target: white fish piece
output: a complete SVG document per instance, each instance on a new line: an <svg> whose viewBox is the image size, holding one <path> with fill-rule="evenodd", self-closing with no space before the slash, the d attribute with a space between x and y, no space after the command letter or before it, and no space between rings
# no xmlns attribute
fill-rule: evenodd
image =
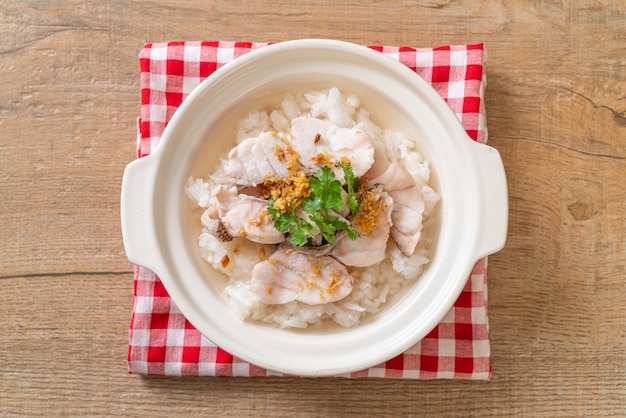
<svg viewBox="0 0 626 418"><path fill-rule="evenodd" d="M289 247L279 247L267 260L256 264L253 270L251 281L251 289L259 298L262 303L271 304L284 304L295 300L311 305L320 305L340 300L351 293L354 281L344 265L330 256L313 256Z"/></svg>
<svg viewBox="0 0 626 418"><path fill-rule="evenodd" d="M258 185L268 176L289 177L288 163L293 157L291 147L282 134L271 131L262 133L255 137L247 138L230 150L227 158L224 162L224 173L227 183L242 186L251 186Z"/></svg>
<svg viewBox="0 0 626 418"><path fill-rule="evenodd" d="M388 193L380 191L374 198L376 202L380 201L382 205L378 214L374 220L375 225L371 230L369 234L363 231L356 221L355 226L360 235L355 241L347 237L342 237L329 254L342 263L348 266L361 267L365 267L379 263L385 258L387 242L389 237L392 224L392 220L391 216L394 206L394 202ZM344 230L340 234L346 234Z"/></svg>
<svg viewBox="0 0 626 418"><path fill-rule="evenodd" d="M351 128L344 128L323 120L311 117L299 117L292 120L290 141L298 154L298 160L308 174L314 173L321 167L325 165L331 166L337 179L343 182L343 170L339 167L335 167L333 163L347 159L351 162L353 172L358 178L366 173L374 162L374 147L372 139L365 131L358 126Z"/></svg>
<svg viewBox="0 0 626 418"><path fill-rule="evenodd" d="M222 185L218 185L211 191L213 204L202 214L201 221L210 233L225 242L235 237L243 237L251 241L264 244L274 244L283 242L285 238L283 234L274 227L273 219L267 210L267 201L256 197L238 193L236 187L227 188Z"/></svg>
<svg viewBox="0 0 626 418"><path fill-rule="evenodd" d="M394 206L391 216L393 226L390 232L392 237L402 252L410 257L414 252L421 235L423 214L425 207L424 195L409 172L402 165L380 157L374 164L366 176L374 184L383 184L386 192L393 198Z"/></svg>
<svg viewBox="0 0 626 418"><path fill-rule="evenodd" d="M217 271L224 273L231 278L244 277L248 277L250 272L256 263L266 260L275 250L275 245L260 244L251 242L243 238L233 238L231 241L225 242L209 233L203 231L200 235L198 240L202 257Z"/></svg>

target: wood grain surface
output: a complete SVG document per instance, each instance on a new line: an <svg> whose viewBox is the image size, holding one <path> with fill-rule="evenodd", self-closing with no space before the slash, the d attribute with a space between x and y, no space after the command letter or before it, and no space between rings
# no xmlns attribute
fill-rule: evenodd
<svg viewBox="0 0 626 418"><path fill-rule="evenodd" d="M0 415L5 416L354 416L626 416L626 200L626 3L622 0L536 1L485 1L453 0L306 2L285 0L229 1L171 0L67 1L5 0L0 4L0 299ZM119 201L122 170L135 156L135 128L140 105L138 54L144 43L172 40L229 40L278 41L306 37L336 38L363 44L426 46L485 42L488 57L486 102L490 144L500 151L507 170L510 198L509 236L505 249L489 258L489 307L493 370L491 382L441 381L286 379L145 378L126 374L127 335L132 305L132 266L125 257L120 230Z"/></svg>

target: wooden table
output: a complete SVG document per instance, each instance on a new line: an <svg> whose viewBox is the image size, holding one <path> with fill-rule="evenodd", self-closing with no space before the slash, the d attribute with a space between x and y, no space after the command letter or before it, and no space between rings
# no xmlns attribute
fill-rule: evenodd
<svg viewBox="0 0 626 418"><path fill-rule="evenodd" d="M400 1L255 1L143 0L42 2L34 0L4 0L0 6L0 203L0 415L42 415L181 416L187 415L290 416L624 416L626 412L626 136L626 3L622 0L562 2L514 1L499 2L434 0ZM493 374L491 382L439 381L287 379L144 378L126 373L127 334L132 304L132 266L125 257L120 232L119 201L122 170L135 156L135 131L140 102L138 52L145 42L173 40L231 40L278 41L306 37L334 38L365 44L428 46L484 42L488 53L486 102L490 144L501 152L507 169L510 197L510 223L507 247L489 258L489 297Z"/></svg>

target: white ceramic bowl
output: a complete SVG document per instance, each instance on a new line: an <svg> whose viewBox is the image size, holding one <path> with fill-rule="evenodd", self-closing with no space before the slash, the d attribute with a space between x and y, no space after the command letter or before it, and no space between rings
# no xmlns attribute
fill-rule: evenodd
<svg viewBox="0 0 626 418"><path fill-rule="evenodd" d="M220 68L191 93L171 119L154 154L128 164L123 177L121 204L122 228L125 248L130 261L154 271L186 318L203 334L231 354L261 367L289 374L308 376L336 375L361 370L381 363L408 349L431 331L453 305L477 260L502 248L506 238L508 215L507 187L501 158L495 149L472 141L448 106L426 82L403 65L380 53L358 45L330 40L298 40L275 44L249 53ZM184 189L189 175L203 176L214 166L216 158L232 146L232 139L235 121L248 112L253 105L272 93L309 86L320 88L335 85L343 90L355 92L380 126L414 132L422 152L431 162L441 200L438 227L429 232L436 242L432 261L423 275L407 293L391 301L385 310L354 328L307 331L283 330L239 319L234 315L222 290L224 280L201 259L197 246L198 226Z"/></svg>

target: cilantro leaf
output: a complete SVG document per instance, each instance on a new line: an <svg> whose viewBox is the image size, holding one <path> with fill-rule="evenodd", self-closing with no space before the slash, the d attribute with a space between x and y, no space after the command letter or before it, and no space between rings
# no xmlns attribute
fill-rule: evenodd
<svg viewBox="0 0 626 418"><path fill-rule="evenodd" d="M353 240L358 239L359 235L358 231L347 222L345 220L338 218L333 218L332 221L333 225L336 229L337 231L342 230L346 230L349 238Z"/></svg>
<svg viewBox="0 0 626 418"><path fill-rule="evenodd" d="M359 178L355 176L351 166L350 162L345 163L342 161L338 161L338 166L342 168L344 173L344 178L347 186L348 192L348 200L350 208L351 214L355 215L357 211L359 206L359 202L357 196L357 191L359 187Z"/></svg>
<svg viewBox="0 0 626 418"><path fill-rule="evenodd" d="M346 230L351 225L345 221L344 220L337 217L332 219L332 224L336 230Z"/></svg>
<svg viewBox="0 0 626 418"><path fill-rule="evenodd" d="M353 227L352 226L348 226L348 228L346 229L348 236L351 240L356 240L360 235L357 230Z"/></svg>
<svg viewBox="0 0 626 418"><path fill-rule="evenodd" d="M311 177L309 180L310 195L302 206L303 209L311 213L322 209L326 214L329 209L341 210L344 204L341 195L342 187L340 181L336 179L334 174L329 166L323 166L316 174L317 177Z"/></svg>
<svg viewBox="0 0 626 418"><path fill-rule="evenodd" d="M293 244L299 246L303 246L308 242L308 238L312 238L313 236L312 234L313 226L302 218L300 218L301 222L293 229L289 236L289 241Z"/></svg>
<svg viewBox="0 0 626 418"><path fill-rule="evenodd" d="M336 239L336 232L337 230L331 221L324 215L320 212L316 212L310 215L310 219L317 225L321 232L324 239L330 244L334 244Z"/></svg>
<svg viewBox="0 0 626 418"><path fill-rule="evenodd" d="M308 178L310 193L303 201L301 205L293 208L288 212L284 212L274 207L275 201L274 199L268 201L268 213L272 216L275 228L279 231L289 235L288 240L293 244L299 246L306 245L309 239L316 237L312 234L314 227L310 222L317 226L324 240L333 245L336 241L337 231L346 230L350 239L356 239L360 234L344 219L333 214L332 210L340 211L344 207L343 192L343 187L340 181L336 179L335 174L329 166L322 166L315 175ZM359 185L359 179L354 175L350 163L339 162L338 165L343 168L348 190L348 197L351 213L356 214L359 204L356 192ZM294 210L299 207L307 213L304 217L297 215Z"/></svg>
<svg viewBox="0 0 626 418"><path fill-rule="evenodd" d="M313 226L302 218L295 214L295 208L290 212L283 212L273 207L275 201L273 200L269 200L267 209L274 221L274 226L278 231L289 234L289 241L298 246L302 246L306 244L309 238L315 237L312 235Z"/></svg>
<svg viewBox="0 0 626 418"><path fill-rule="evenodd" d="M274 201L273 199L268 202L268 211L272 217L274 221L274 227L279 231L285 233L289 233L293 227L298 225L294 211L284 213L274 208Z"/></svg>

